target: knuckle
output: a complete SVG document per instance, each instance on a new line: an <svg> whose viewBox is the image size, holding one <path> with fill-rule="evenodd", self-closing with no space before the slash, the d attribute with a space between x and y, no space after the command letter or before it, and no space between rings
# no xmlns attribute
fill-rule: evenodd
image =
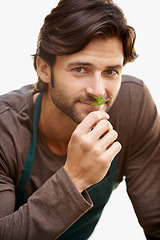
<svg viewBox="0 0 160 240"><path fill-rule="evenodd" d="M112 162L115 156L115 153L111 151L108 151L107 154L107 160L110 164Z"/></svg>
<svg viewBox="0 0 160 240"><path fill-rule="evenodd" d="M94 152L93 153L95 157L96 155L96 157L101 155L101 149L98 147L94 147Z"/></svg>
<svg viewBox="0 0 160 240"><path fill-rule="evenodd" d="M87 151L91 149L92 143L92 142L89 138L85 137L83 137L82 139L81 137L80 145L81 143L81 147L83 151Z"/></svg>
<svg viewBox="0 0 160 240"><path fill-rule="evenodd" d="M122 145L117 141L113 144L115 144L116 151L118 152L122 149Z"/></svg>
<svg viewBox="0 0 160 240"><path fill-rule="evenodd" d="M113 128L111 124L108 120L103 120L105 125L106 129L110 130L114 129Z"/></svg>
<svg viewBox="0 0 160 240"><path fill-rule="evenodd" d="M88 137L86 136L88 135L84 135L80 133L81 132L77 130L75 131L74 131L71 138L72 142L73 143L78 144L82 150L83 151L87 151L91 149L92 145L92 139Z"/></svg>
<svg viewBox="0 0 160 240"><path fill-rule="evenodd" d="M77 141L78 141L79 137L80 137L80 133L78 129L76 130L72 133L72 140Z"/></svg>
<svg viewBox="0 0 160 240"><path fill-rule="evenodd" d="M101 128L105 129L103 130L105 131L109 131L113 129L112 125L111 124L107 119L102 119L104 120L100 120L97 125Z"/></svg>
<svg viewBox="0 0 160 240"><path fill-rule="evenodd" d="M113 129L111 130L112 136L114 140L117 139L118 135L118 133L114 130Z"/></svg>
<svg viewBox="0 0 160 240"><path fill-rule="evenodd" d="M94 112L89 113L89 114L91 117L95 122L100 120L101 119L99 115L98 115L96 111Z"/></svg>
<svg viewBox="0 0 160 240"><path fill-rule="evenodd" d="M120 151L122 147L122 145L117 141L115 142L111 145L109 149L106 150L106 158L107 158L109 162L113 162L112 161L114 158Z"/></svg>
<svg viewBox="0 0 160 240"><path fill-rule="evenodd" d="M97 122L103 119L108 119L109 118L107 113L106 113L102 111L94 111L88 114L92 119L93 117L94 121L98 121Z"/></svg>
<svg viewBox="0 0 160 240"><path fill-rule="evenodd" d="M113 157L112 158L113 158L115 157L114 156L118 154L122 147L120 143L117 141L113 143L111 149L110 153Z"/></svg>

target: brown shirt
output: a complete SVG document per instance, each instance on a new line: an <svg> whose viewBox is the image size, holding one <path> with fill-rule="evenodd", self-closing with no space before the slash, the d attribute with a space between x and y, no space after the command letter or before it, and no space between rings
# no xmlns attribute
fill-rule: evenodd
<svg viewBox="0 0 160 240"><path fill-rule="evenodd" d="M42 239L55 239L61 234L82 215L92 207L92 202L86 191L81 196L65 171L63 167L65 160L65 156L60 157L51 152L40 133L38 133L36 152L32 174L30 179L25 189L26 194L29 198L28 203L23 206L16 212L14 212L15 198L14 190L19 181L25 160L27 156L32 135L33 107L33 91L31 86L26 86L19 90L4 95L0 97L0 199L0 239L4 240L17 239L21 240ZM119 135L119 140L123 147L118 156L119 178L119 183L125 175L126 178L127 190L140 223L147 234L157 238L160 237L160 119L153 101L146 87L143 82L135 78L128 76L124 76L120 92L115 103L109 112L110 116L110 121Z"/></svg>

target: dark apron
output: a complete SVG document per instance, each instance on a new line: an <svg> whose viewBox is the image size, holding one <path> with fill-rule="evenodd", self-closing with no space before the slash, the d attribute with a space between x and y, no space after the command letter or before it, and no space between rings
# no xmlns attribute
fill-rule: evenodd
<svg viewBox="0 0 160 240"><path fill-rule="evenodd" d="M115 158L112 162L111 166L105 178L100 182L91 187L87 190L93 202L94 206L86 213L79 219L68 229L57 239L61 240L85 240L89 238L93 231L102 213L104 207L108 201L113 190L117 187L118 183L118 179L119 171L117 165L117 159ZM15 191L16 195L16 199L15 210L18 210L19 207L26 203L28 199L24 191L24 189L30 177L32 170L33 165L36 146L37 127L41 109L42 93L40 93L37 98L35 103L33 117L33 135L30 146L28 155L25 162L24 167L20 181Z"/></svg>
<svg viewBox="0 0 160 240"><path fill-rule="evenodd" d="M22 172L21 178L19 183L15 190L16 197L15 210L18 210L19 207L26 203L28 199L24 191L26 185L29 179L31 174L34 161L34 158L36 146L37 130L38 122L41 110L42 93L40 93L37 97L34 107L33 118L33 134L32 139L30 145L29 151L24 165L24 169Z"/></svg>

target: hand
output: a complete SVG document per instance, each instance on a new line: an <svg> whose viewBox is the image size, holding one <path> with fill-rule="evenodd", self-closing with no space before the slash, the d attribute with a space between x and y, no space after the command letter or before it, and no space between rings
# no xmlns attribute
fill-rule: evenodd
<svg viewBox="0 0 160 240"><path fill-rule="evenodd" d="M121 149L120 143L115 141L118 135L108 120L109 118L108 114L102 111L94 111L87 115L87 116L77 127L73 133L69 142L68 147L67 159L64 167L70 177L80 192L89 187L97 183L102 180L107 173L108 170L112 161ZM100 137L103 135L102 139Z"/></svg>

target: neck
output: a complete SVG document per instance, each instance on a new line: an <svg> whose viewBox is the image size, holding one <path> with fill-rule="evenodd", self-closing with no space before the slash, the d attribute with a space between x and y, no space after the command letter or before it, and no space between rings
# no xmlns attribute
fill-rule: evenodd
<svg viewBox="0 0 160 240"><path fill-rule="evenodd" d="M47 144L51 150L53 152L58 155L66 155L67 153L67 149L69 141L73 132L77 125L76 123L65 114L56 107L52 101L49 94L45 93L43 93L42 103L41 108L41 112L39 122L39 128Z"/></svg>

